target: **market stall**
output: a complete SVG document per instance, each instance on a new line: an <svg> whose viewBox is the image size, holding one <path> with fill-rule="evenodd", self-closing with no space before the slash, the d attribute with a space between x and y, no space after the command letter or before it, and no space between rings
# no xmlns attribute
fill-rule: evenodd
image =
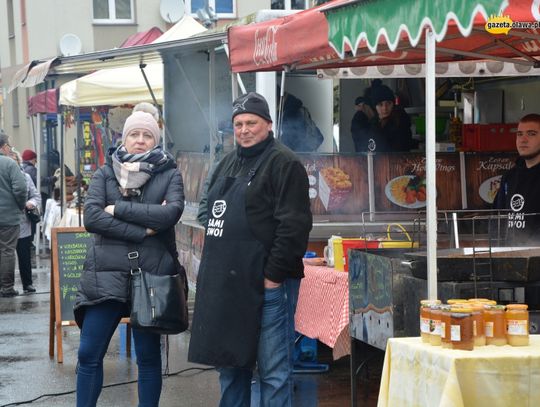
<svg viewBox="0 0 540 407"><path fill-rule="evenodd" d="M538 66L539 38L533 24L539 19L538 3L530 0L453 1L419 4L413 1L331 1L319 9L297 14L293 19L279 19L256 25L233 28L229 31L232 69L236 72L252 71L283 70L285 75L301 70L319 69L320 77L347 67L347 73L365 73L367 66L389 67L390 76L395 63L411 67L409 75L425 74L425 89L426 147L424 155L401 154L385 159L384 154L366 155L367 172L360 172L363 181L356 179L351 189L364 187L367 194L360 194L359 205L371 212L379 208L383 210L393 209L401 200L391 193L393 184L401 177L425 177L426 195L425 202L408 202L408 209L425 209L427 289L425 297L437 298L437 250L440 244L437 233L438 209L476 209L488 207L497 178L513 160L512 154L496 155L497 146L471 153L436 154L435 141L436 94L435 75L447 75L449 64L468 61L493 60L503 64L526 67L525 71ZM302 18L313 23L317 30L328 33L331 50L325 48L318 35L302 35L307 29L293 29ZM310 52L302 53L294 50L294 45L302 41L317 42L322 48L310 44ZM513 22L521 22L520 29L498 31L496 23ZM422 173L408 173L402 169L408 165L415 168L422 167ZM321 170L312 178L319 183L326 178ZM317 20L316 12L324 11L326 22ZM335 227L351 230L351 226L336 222ZM347 202L335 195L334 202ZM386 346L384 335L380 346ZM336 208L327 204L324 209ZM414 167L415 159L421 165Z"/></svg>

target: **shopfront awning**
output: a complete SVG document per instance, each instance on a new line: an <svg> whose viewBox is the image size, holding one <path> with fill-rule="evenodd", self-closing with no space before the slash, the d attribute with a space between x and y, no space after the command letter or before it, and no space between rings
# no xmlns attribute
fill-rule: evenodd
<svg viewBox="0 0 540 407"><path fill-rule="evenodd" d="M72 106L92 106L134 104L142 101L153 102L152 98L139 66L133 66L113 69L100 70L64 84L60 88L60 104ZM144 69L150 85L158 103L163 103L163 64L160 62L148 64Z"/></svg>
<svg viewBox="0 0 540 407"><path fill-rule="evenodd" d="M366 1L334 0L319 7L288 17L242 27L232 27L229 31L232 70L236 72L270 70L281 70L284 66L298 70L366 66L421 64L425 59L425 29L430 27L435 34L437 43L436 62L453 62L470 60L489 59L536 67L540 62L534 57L540 55L540 28L534 28L540 19L538 0L446 0L442 2L419 2L415 0L376 0ZM531 28L512 29L505 33L498 34L485 30L488 17L500 15L501 10L507 19L494 19L493 22L504 23L510 20L517 23L531 23ZM323 20L321 14L327 16Z"/></svg>
<svg viewBox="0 0 540 407"><path fill-rule="evenodd" d="M147 44L153 42L156 38L160 37L163 33L158 27L152 27L151 29L142 32L138 32L128 37L120 46L120 48L124 48L138 45L142 45Z"/></svg>
<svg viewBox="0 0 540 407"><path fill-rule="evenodd" d="M58 113L58 107L57 103L58 99L58 89L50 89L38 93L28 99L28 114L33 115L40 113Z"/></svg>
<svg viewBox="0 0 540 407"><path fill-rule="evenodd" d="M99 70L64 84L60 88L60 104L74 106L91 106L133 104L143 101L153 102L152 94L148 91L149 86L152 91L157 102L162 104L164 95L164 69L161 60L143 65L144 72L148 81L147 85L139 64ZM161 44L173 41L183 40L206 31L206 28L189 16L185 17L159 37L153 40L153 44Z"/></svg>
<svg viewBox="0 0 540 407"><path fill-rule="evenodd" d="M328 59L335 60L338 56L334 49L328 44L328 24L321 10L327 5L323 5L283 17L253 24L233 26L228 30L228 40L231 64L233 72L276 70L284 66L290 66ZM346 4L351 0L335 0L332 4Z"/></svg>

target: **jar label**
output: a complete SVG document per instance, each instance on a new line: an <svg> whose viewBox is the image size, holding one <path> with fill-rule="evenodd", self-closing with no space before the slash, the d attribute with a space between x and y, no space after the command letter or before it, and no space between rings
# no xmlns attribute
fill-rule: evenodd
<svg viewBox="0 0 540 407"><path fill-rule="evenodd" d="M429 334L430 332L430 319L428 318L421 318L420 323L420 328L422 333Z"/></svg>
<svg viewBox="0 0 540 407"><path fill-rule="evenodd" d="M441 320L432 320L432 323L431 328L432 326L431 334L434 335L441 336L441 324L442 324Z"/></svg>
<svg viewBox="0 0 540 407"><path fill-rule="evenodd" d="M473 320L473 336L476 337L477 335L477 321L475 320Z"/></svg>
<svg viewBox="0 0 540 407"><path fill-rule="evenodd" d="M459 325L451 325L450 334L451 332L451 341L461 341L461 326Z"/></svg>
<svg viewBox="0 0 540 407"><path fill-rule="evenodd" d="M446 325L444 321L443 323L441 320L440 331L441 338L445 338L446 337L445 334L446 329L445 328Z"/></svg>
<svg viewBox="0 0 540 407"><path fill-rule="evenodd" d="M485 336L491 338L494 336L494 323L490 321L490 322L485 321Z"/></svg>
<svg viewBox="0 0 540 407"><path fill-rule="evenodd" d="M507 320L507 331L508 335L528 335L528 327L527 320Z"/></svg>

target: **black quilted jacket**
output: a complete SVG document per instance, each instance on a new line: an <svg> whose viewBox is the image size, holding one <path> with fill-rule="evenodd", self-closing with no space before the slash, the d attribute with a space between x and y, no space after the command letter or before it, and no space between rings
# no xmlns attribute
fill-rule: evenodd
<svg viewBox="0 0 540 407"><path fill-rule="evenodd" d="M122 198L112 167L107 164L96 171L91 181L84 207L84 223L86 230L94 234L93 243L89 247L74 308L75 318L78 325L82 326L85 306L99 303L108 300L116 300L127 303L129 298L128 294L130 265L127 255L133 243L139 251L139 265L144 271L160 274L174 274L176 270L173 256L176 252L174 227L182 215L184 204L184 194L182 177L171 157L170 162L160 168L144 186L141 196L128 201ZM108 205L115 205L114 217L103 210ZM153 236L146 236L146 228L157 230L157 234Z"/></svg>

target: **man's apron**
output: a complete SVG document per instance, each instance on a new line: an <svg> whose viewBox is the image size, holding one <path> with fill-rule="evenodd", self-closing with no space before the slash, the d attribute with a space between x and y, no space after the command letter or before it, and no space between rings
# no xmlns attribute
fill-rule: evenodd
<svg viewBox="0 0 540 407"><path fill-rule="evenodd" d="M203 252L197 280L197 291L188 358L190 362L222 367L238 367L251 368L255 365L257 354L264 296L264 277L263 270L268 254L262 243L255 238L251 231L246 214L246 190L259 167L272 148L270 147L263 152L248 175L237 177L220 177L208 192L208 220Z"/></svg>

